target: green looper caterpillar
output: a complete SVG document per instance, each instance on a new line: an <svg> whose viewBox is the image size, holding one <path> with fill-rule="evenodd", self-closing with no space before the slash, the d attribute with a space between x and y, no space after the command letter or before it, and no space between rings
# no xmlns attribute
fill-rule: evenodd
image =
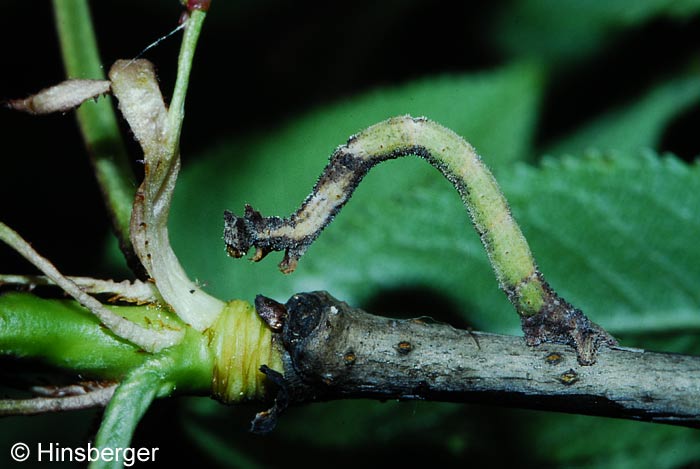
<svg viewBox="0 0 700 469"><path fill-rule="evenodd" d="M297 211L285 218L265 217L248 205L242 217L226 211L224 238L229 255L237 258L246 254L250 248L255 247L254 261L259 261L272 251L285 251L279 266L283 273L292 273L304 252L348 201L358 185L371 168L384 161L410 155L418 155L439 170L457 189L486 250L500 286L520 315L527 340L533 345L548 341L570 344L577 349L581 363L593 363L599 344L616 344L612 337L553 291L538 269L529 247L495 179L472 146L454 132L425 118L402 116L381 122L349 138L346 144L337 148L312 191Z"/></svg>

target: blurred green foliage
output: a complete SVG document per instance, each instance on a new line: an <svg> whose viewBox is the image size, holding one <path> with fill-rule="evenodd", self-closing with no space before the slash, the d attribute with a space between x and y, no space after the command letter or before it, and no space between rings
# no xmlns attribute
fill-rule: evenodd
<svg viewBox="0 0 700 469"><path fill-rule="evenodd" d="M396 114L426 115L468 139L494 170L546 277L560 293L627 343L644 346L644 338L658 334L651 348L698 354L700 318L700 250L694 248L700 210L700 167L661 153L669 127L700 102L700 78L691 54L679 57L674 70L649 70L648 74L587 116L576 116L578 108L559 109L550 90L567 85L567 73L585 62L594 69L608 48L628 39L635 48L634 35L654 21L681 25L692 21L700 7L697 2L586 2L522 1L500 6L487 33L502 55L501 65L486 71L434 73L402 85L379 87L293 117L273 129L218 142L187 167L180 182L172 220L173 242L187 268L217 294L250 299L259 292L282 301L297 291L325 289L355 305L364 306L376 313L425 314L490 331L518 334L519 323L496 284L485 255L454 189L431 168L419 160L395 161L381 165L364 180L353 199L301 260L297 272L286 277L276 271L276 255L256 265L222 256L221 215L224 208L240 212L247 202L266 215L288 215L305 197L334 147L366 126ZM700 437L692 430L587 417L517 412L430 403L339 402L297 409L286 415L268 444L303 448L303 453L372 455L373 461L412 457L414 444L444 461L511 462L600 467L678 467L700 461ZM206 419L210 411L192 406L187 421L210 422L203 444L216 445L230 440L238 456L265 465L276 459L258 455L237 437L224 437L225 418ZM551 114L572 114L579 122L562 129L543 118L542 107ZM606 70L587 70L604 82Z"/></svg>
<svg viewBox="0 0 700 469"><path fill-rule="evenodd" d="M628 0L521 0L509 2L501 12L496 23L494 38L511 57L532 56L544 61L553 66L565 66L567 62L584 59L607 47L620 36L655 20L664 20L685 21L697 14L700 4L697 0L645 0L636 2Z"/></svg>
<svg viewBox="0 0 700 469"><path fill-rule="evenodd" d="M378 314L424 315L493 332L518 333L519 321L496 284L485 255L455 191L436 171L417 159L385 163L371 172L346 208L311 248L294 274L285 277L277 271L275 254L258 264L226 258L222 238L224 208L240 212L246 202L268 215L288 215L306 196L333 149L362 128L396 114L426 115L469 139L496 174L542 270L555 289L630 346L700 354L700 253L696 241L700 208L697 129L700 80L697 58L700 2L647 0L466 2L450 6L415 0L320 7L307 2L214 2L195 66L183 138L183 171L175 199L170 228L174 247L189 272L219 297L252 299L259 292L282 301L297 291L327 289L336 296ZM361 464L415 464L420 458L444 465L495 464L592 467L685 467L700 464L700 438L696 431L660 425L487 407L419 402L333 402L289 410L274 433L263 438L245 433L255 407L226 408L205 399L190 398L156 403L137 433L134 446L169 445L164 457L230 467L265 467L298 463L355 467ZM174 24L172 1L134 2L122 22L118 18L125 1L95 4L97 29L102 42L106 62L138 50ZM33 426L57 425L53 416L14 420L13 435L31 435ZM167 89L173 53L166 43L152 53ZM121 34L130 12L155 25L141 36ZM0 450L18 437L3 434Z"/></svg>

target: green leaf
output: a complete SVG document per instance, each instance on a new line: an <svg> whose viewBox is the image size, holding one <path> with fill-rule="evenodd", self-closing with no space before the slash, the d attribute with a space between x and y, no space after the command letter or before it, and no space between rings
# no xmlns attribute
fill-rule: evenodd
<svg viewBox="0 0 700 469"><path fill-rule="evenodd" d="M510 201L543 272L556 290L613 333L637 333L675 330L696 331L700 328L700 250L694 240L700 227L697 216L700 211L700 167L687 165L673 157L660 157L650 151L642 153L589 154L583 158L566 158L560 161L550 161L540 170L524 168L505 184Z"/></svg>
<svg viewBox="0 0 700 469"><path fill-rule="evenodd" d="M185 422L188 433L198 432L196 439L202 446L203 452L214 461L225 461L222 466L251 467L250 459L255 458L263 467L276 467L302 455L313 454L316 461L336 460L339 455L352 451L361 458L373 461L373 466L386 459L388 463L407 464L426 454L441 454L441 462L458 462L466 453L471 456L488 453L496 434L502 434L502 426L513 422L506 411L490 408L485 412L468 405L421 401L399 402L395 401L381 402L369 400L344 400L290 408L283 414L275 431L261 440L245 433L248 422L240 419L252 416L253 409L225 409L201 398L195 405L186 405ZM204 427L212 434L204 436L199 434ZM225 447L224 442L234 450Z"/></svg>
<svg viewBox="0 0 700 469"><path fill-rule="evenodd" d="M414 438L419 434L425 443L429 440L439 440L435 433L445 436L445 431L440 429L440 424L457 410L453 404L434 402L414 402L405 404L397 402L360 401L356 400L315 404L297 411L291 409L285 417L289 422L282 421L278 430L284 440L302 441L323 447L346 448L350 446L370 446L376 444L389 444L401 437ZM302 421L313 421L315 425L302 425ZM343 422L341 429L337 422Z"/></svg>
<svg viewBox="0 0 700 469"><path fill-rule="evenodd" d="M532 440L530 444L540 459L556 466L588 468L632 469L642 467L667 468L692 467L700 458L700 440L695 429L683 428L673 426L573 415L541 414L531 416L537 432L531 432Z"/></svg>
<svg viewBox="0 0 700 469"><path fill-rule="evenodd" d="M434 194L445 194L453 209L460 213L456 220L463 232L469 229L458 197L432 168L419 161L391 162L376 170L361 187L358 202L350 202L358 215L342 216L350 225L324 233L325 241L303 260L298 273L285 277L278 273L273 259L254 265L226 257L221 239L224 209L242 210L244 203L249 203L264 213L285 215L291 212L309 192L332 150L354 133L389 116L408 113L427 116L468 137L487 158L487 164L504 170L531 153L530 144L537 113L541 81L536 69L522 65L476 75L436 78L370 94L311 114L276 132L214 148L206 157L184 171L175 196L170 228L173 244L186 269L220 297L239 297L250 300L259 292L285 299L297 291L327 287L348 300L358 299L357 283L369 283L364 298L381 285L364 276L363 267L355 268L346 256L349 242L359 249L374 249L375 244L363 242L364 235L350 236L357 224L366 225L364 216L367 199L389 204L410 204L415 197L433 201ZM394 223L405 224L414 212L392 214L380 206L368 207L384 221L378 224L379 236ZM435 232L427 226L418 227L418 233L407 233L411 236ZM393 263L377 272L383 276L386 269L403 270L402 266ZM352 277L353 284L347 288L341 284L345 275ZM487 262L483 250L476 247L480 262ZM329 271L337 274L331 284L325 281ZM355 253L367 260L372 253ZM491 275L485 281L496 285ZM339 237L342 244L334 246ZM433 186L442 187L436 193Z"/></svg>
<svg viewBox="0 0 700 469"><path fill-rule="evenodd" d="M630 105L609 112L601 116L550 146L544 153L556 155L567 154L580 154L591 149L632 151L647 147L656 148L667 126L672 119L700 101L700 79L693 77L674 80L658 86Z"/></svg>
<svg viewBox="0 0 700 469"><path fill-rule="evenodd" d="M168 395L173 388L171 384L163 378L173 366L173 362L166 356L161 356L150 360L129 373L117 388L105 411L99 430L95 438L95 446L101 450L108 448L129 448L132 437L138 423L155 398ZM89 466L93 469L108 468L122 468L126 461L115 457L115 459L100 458Z"/></svg>
<svg viewBox="0 0 700 469"><path fill-rule="evenodd" d="M249 450L247 452L244 445L238 445L235 439L230 439L227 435L223 435L219 432L212 429L210 424L202 425L191 419L184 422L184 428L188 436L202 451L211 461L216 462L219 466L244 469L256 469L264 466L256 461L260 456ZM220 404L215 404L220 412Z"/></svg>
<svg viewBox="0 0 700 469"><path fill-rule="evenodd" d="M591 1L571 0L524 0L510 3L499 12L492 34L493 38L507 54L516 57L535 57L551 62L584 58L607 44L610 36L627 28L639 26L657 17L666 17L678 20L690 17L700 11L700 2L696 0L648 0L644 1L626 0Z"/></svg>
<svg viewBox="0 0 700 469"><path fill-rule="evenodd" d="M356 127L349 128L350 103L303 118L281 131L215 149L202 161L185 171L175 199L171 230L176 251L188 269L220 296L251 298L256 292L284 300L297 291L325 289L354 305L370 304L382 293L417 287L449 297L469 323L486 330L519 334L519 322L497 285L483 249L452 186L424 162L414 159L387 162L372 170L348 205L315 243L290 277L278 273L276 254L258 264L226 258L221 237L223 208L240 211L246 201L266 214L288 215L306 195L327 160L320 148L330 149L364 126L387 117L359 107ZM648 152L626 151L546 161L539 167L501 165L497 176L546 277L558 291L605 327L630 339L655 334L654 349L678 350L690 331L700 329L700 292L694 287L700 279L700 252L694 247L700 208L699 168ZM280 423L281 442L293 435L313 448L353 448L362 434L381 441L382 450L400 448L404 437L412 433L412 424L439 429L449 451L473 447L481 430L456 424L464 406L427 407L419 418L404 414L414 412L412 404L384 407L370 403L332 403L333 410L309 408L299 415L290 412ZM689 433L666 427L627 423L641 437L659 443L679 438L670 448L678 449ZM603 451L573 452L573 456L538 454L542 461L595 464ZM486 133L496 146L507 146L508 132L494 120ZM531 414L508 421L533 435L533 445L545 444L530 428ZM619 427L602 419L593 419L612 442ZM554 446L557 430L569 416L551 416L554 420L548 434ZM586 418L572 423L571 433L590 432ZM630 437L615 455L629 454L637 447ZM495 157L475 143L487 164ZM299 435L299 426L325 430ZM377 422L396 424L398 428L376 429ZM441 315L430 306L419 314ZM350 433L334 429L340 420ZM472 133L456 127L457 132L469 138ZM366 99L359 103L371 109ZM440 117L424 112L439 121Z"/></svg>

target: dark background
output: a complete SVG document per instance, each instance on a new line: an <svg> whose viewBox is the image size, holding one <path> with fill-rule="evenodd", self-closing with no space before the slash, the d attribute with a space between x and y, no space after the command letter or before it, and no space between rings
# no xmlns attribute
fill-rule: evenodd
<svg viewBox="0 0 700 469"><path fill-rule="evenodd" d="M183 132L182 149L184 166L196 150L228 136L272 128L311 108L381 85L395 84L438 73L482 70L505 63L509 56L494 39L494 25L511 2L437 2L405 1L330 3L270 1L214 2L200 42L187 103L187 118ZM67 273L93 275L109 228L72 115L35 117L0 111L3 153L0 175L1 218L33 242L37 248ZM681 22L659 19L613 36L598 53L567 60L566 66L555 68L546 94L538 138L542 146L613 104L626 102L659 78L681 67L700 42L700 19ZM0 99L19 98L64 79L50 2L5 2L2 25L3 63L0 78ZM115 59L132 57L176 26L180 11L174 0L152 1L102 1L92 3L94 19L104 64L111 64ZM684 114L668 131L660 150L669 150L690 160L700 152L694 133L698 110ZM172 88L179 40L176 35L144 54L157 65L163 91ZM2 271L32 272L24 262L5 250L0 253Z"/></svg>
<svg viewBox="0 0 700 469"><path fill-rule="evenodd" d="M239 1L214 0L201 40L193 71L182 140L183 165L201 148L228 136L271 129L314 107L381 85L401 83L438 73L482 70L504 64L510 57L494 37L494 25L512 2L437 2L410 0L335 2ZM34 117L0 110L1 154L0 165L0 219L17 230L64 273L72 275L110 276L100 261L109 227L73 115ZM614 104L626 102L669 71L682 66L700 43L700 22L697 18L681 23L659 18L610 37L604 48L575 58L564 58L552 65L551 86L547 87L537 141L540 147ZM0 99L21 97L64 79L49 1L4 2L0 35L3 50ZM146 46L175 27L181 10L175 1L102 1L92 3L95 24L104 64L137 55ZM180 422L189 407L174 399L155 404L138 429L134 446L178 448L162 452L159 462L202 463L205 451L193 444ZM0 420L0 430L44 440L65 437L70 441L85 442L95 428L96 412L83 412L72 415ZM251 454L259 453L263 462L277 461L284 452L306 450L283 442L246 436L247 421L258 408L243 408L231 412L223 409L232 439L245 439ZM314 464L324 461L344 467L368 460L374 464L416 461L422 450L408 443L392 454L370 446L354 454L354 460L342 460L331 448L308 456ZM681 115L666 132L660 150L669 150L690 161L700 152L697 134L698 110ZM163 90L171 89L179 40L175 36L145 54L157 67ZM466 406L460 416L482 422L484 439L517 432L511 412L489 412L490 417L479 419L480 408ZM471 452L472 464L516 457L527 463L527 448L510 447L495 457L492 448ZM7 248L0 246L0 270L4 273L34 273L33 269ZM450 454L443 454L444 463L458 462Z"/></svg>

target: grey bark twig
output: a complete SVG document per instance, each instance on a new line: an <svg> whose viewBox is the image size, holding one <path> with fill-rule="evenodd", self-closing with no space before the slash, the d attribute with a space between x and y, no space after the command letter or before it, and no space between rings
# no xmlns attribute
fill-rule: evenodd
<svg viewBox="0 0 700 469"><path fill-rule="evenodd" d="M596 365L581 366L573 349L566 345L546 343L536 347L527 346L525 338L459 330L444 324L431 324L421 320L399 320L375 316L336 300L325 292L295 294L283 307L286 311L279 337L285 355L284 402L297 403L344 398L419 399L459 402L495 403L520 407L648 421L700 428L700 357L651 352L623 347L602 348ZM280 408L259 416L256 420L269 416L276 418ZM259 312L270 300L256 302Z"/></svg>

